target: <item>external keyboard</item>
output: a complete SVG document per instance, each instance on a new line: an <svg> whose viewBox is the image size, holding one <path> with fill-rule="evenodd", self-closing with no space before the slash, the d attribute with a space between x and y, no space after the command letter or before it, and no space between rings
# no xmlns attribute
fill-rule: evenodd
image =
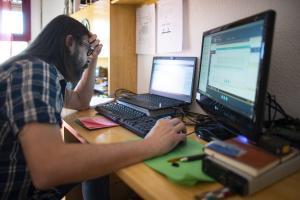
<svg viewBox="0 0 300 200"><path fill-rule="evenodd" d="M96 106L96 111L100 114L106 117L128 129L136 134L141 137L145 137L146 135L151 129L159 118L150 117L145 114L141 112L123 105L116 102L112 102L102 105Z"/></svg>

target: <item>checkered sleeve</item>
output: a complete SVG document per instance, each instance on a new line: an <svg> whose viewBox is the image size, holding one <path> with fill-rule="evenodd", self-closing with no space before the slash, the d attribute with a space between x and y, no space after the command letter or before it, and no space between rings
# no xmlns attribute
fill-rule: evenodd
<svg viewBox="0 0 300 200"><path fill-rule="evenodd" d="M13 130L16 135L20 132L23 126L28 123L33 122L56 124L61 125L61 120L60 113L62 108L63 102L61 91L56 69L41 61L31 62L26 61L18 63L10 78L11 83L7 93L9 111L9 117Z"/></svg>

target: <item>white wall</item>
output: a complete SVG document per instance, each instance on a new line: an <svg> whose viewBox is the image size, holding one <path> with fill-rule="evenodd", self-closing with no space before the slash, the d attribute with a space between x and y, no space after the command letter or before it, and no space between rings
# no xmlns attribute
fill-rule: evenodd
<svg viewBox="0 0 300 200"><path fill-rule="evenodd" d="M64 13L64 4L65 0L42 0L42 27L44 27L55 17Z"/></svg>
<svg viewBox="0 0 300 200"><path fill-rule="evenodd" d="M202 37L202 33L207 30L220 26L257 13L269 9L275 10L277 14L276 19L270 70L269 83L268 91L276 95L277 100L288 113L295 117L300 117L300 28L299 24L300 18L300 1L296 0L225 0L183 0L184 23L183 44L183 51L179 53L165 54L159 54L162 56L174 55L181 56L198 56L198 69L199 67L199 58L201 49ZM148 92L150 74L151 68L152 56L138 55L138 93ZM194 111L199 109L198 105L194 104L191 107Z"/></svg>
<svg viewBox="0 0 300 200"><path fill-rule="evenodd" d="M37 36L43 27L55 17L58 15L63 14L64 10L64 0L32 0L31 3L31 24L32 40Z"/></svg>
<svg viewBox="0 0 300 200"><path fill-rule="evenodd" d="M41 30L41 0L32 0L31 3L31 40L33 40L38 34Z"/></svg>

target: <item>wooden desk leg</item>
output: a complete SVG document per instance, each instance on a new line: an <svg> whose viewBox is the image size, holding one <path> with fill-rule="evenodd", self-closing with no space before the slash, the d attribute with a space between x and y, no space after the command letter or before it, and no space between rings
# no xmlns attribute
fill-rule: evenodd
<svg viewBox="0 0 300 200"><path fill-rule="evenodd" d="M81 189L81 184L80 184L75 187L69 192L66 195L62 200L83 200ZM65 127L62 128L62 133L63 141L66 143L80 143L80 141Z"/></svg>
<svg viewBox="0 0 300 200"><path fill-rule="evenodd" d="M63 141L66 143L80 143L80 142L69 130L65 127L63 127Z"/></svg>

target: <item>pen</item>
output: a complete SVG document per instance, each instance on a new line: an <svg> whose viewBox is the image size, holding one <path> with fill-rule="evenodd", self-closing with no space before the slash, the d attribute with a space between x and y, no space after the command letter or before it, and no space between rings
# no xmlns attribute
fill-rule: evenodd
<svg viewBox="0 0 300 200"><path fill-rule="evenodd" d="M197 155L185 156L173 158L167 161L173 163L178 161L183 162L187 162L196 160L200 160L204 158L205 156L205 154L195 154Z"/></svg>
<svg viewBox="0 0 300 200"><path fill-rule="evenodd" d="M205 158L206 155L204 154L198 154L196 155L188 156L180 158L179 161L182 162L186 162L198 160L203 160L201 159Z"/></svg>
<svg viewBox="0 0 300 200"><path fill-rule="evenodd" d="M185 134L187 136L192 134L196 132L194 131L187 133L186 133L182 131L182 132L179 133L181 134Z"/></svg>
<svg viewBox="0 0 300 200"><path fill-rule="evenodd" d="M186 133L186 136L190 135L196 132L194 131L193 131L189 133Z"/></svg>

